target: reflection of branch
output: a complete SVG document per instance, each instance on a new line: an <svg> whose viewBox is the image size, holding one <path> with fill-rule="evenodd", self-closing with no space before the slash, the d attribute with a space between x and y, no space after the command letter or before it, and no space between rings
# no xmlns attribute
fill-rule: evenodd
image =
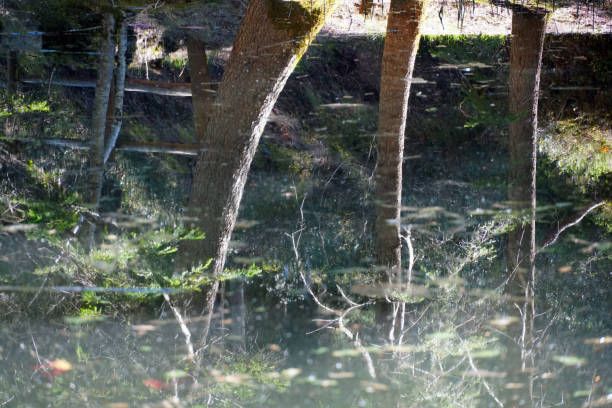
<svg viewBox="0 0 612 408"><path fill-rule="evenodd" d="M193 360L194 355L194 351L193 346L191 342L191 334L189 329L185 323L181 315L180 310L173 305L168 294L163 292L164 299L170 308L174 315L181 329L181 330L185 337L185 340L188 352L188 358Z"/></svg>
<svg viewBox="0 0 612 408"><path fill-rule="evenodd" d="M339 292L343 298L349 305L353 306L357 306L358 304L347 297L339 285L336 285L337 288Z"/></svg>
<svg viewBox="0 0 612 408"><path fill-rule="evenodd" d="M479 374L480 372L474 363L470 352L468 348L466 348L468 359L469 362L471 367L481 380L485 388L489 394L499 406L503 408L504 406L502 402L498 399L492 391L487 381Z"/></svg>
<svg viewBox="0 0 612 408"><path fill-rule="evenodd" d="M569 228L581 222L584 218L588 214L595 209L605 204L605 200L591 205L586 209L584 213L576 215L568 220L566 220L564 224L558 228L556 232L550 236L544 239L540 246L539 252L543 250L549 246L555 243L561 234L563 232Z"/></svg>
<svg viewBox="0 0 612 408"><path fill-rule="evenodd" d="M365 360L369 375L374 379L377 377L372 359L367 349L363 347L359 338L358 333L353 334L345 325L343 319L352 311L372 303L371 301L362 304L358 304L346 296L342 289L338 285L337 287L341 295L350 306L347 310L341 312L325 305L320 301L311 288L303 272L300 267L300 261L298 248L301 236L304 229L304 218L303 207L306 196L305 195L300 206L300 228L291 234L286 234L291 240L294 253L299 274L304 284L306 289L316 304L323 309L334 314L338 315L338 318L331 321L323 327L329 327L337 320L339 330L345 334L353 342L355 346L360 352ZM297 190L296 192L296 201L297 199ZM295 236L297 233L297 241Z"/></svg>
<svg viewBox="0 0 612 408"><path fill-rule="evenodd" d="M319 301L319 300L310 287L302 271L300 270L299 269L299 273L302 280L308 292L318 306L327 311L333 313L337 315L341 315L341 312L326 306Z"/></svg>
<svg viewBox="0 0 612 408"><path fill-rule="evenodd" d="M351 341L352 339L355 346L361 353L367 365L369 375L373 378L376 378L376 374L371 356L367 349L363 347L359 338L358 333L353 334L344 324L344 317L348 315L352 311L372 303L372 301L361 304L357 304L346 297L340 289L340 291L347 302L348 303L353 305L343 312L341 312L324 305L316 296L308 284L302 271L300 269L299 273L307 290L317 305L326 310L340 316L338 318L333 320L324 327L329 327L335 321L337 321L339 330L343 332Z"/></svg>
<svg viewBox="0 0 612 408"><path fill-rule="evenodd" d="M414 252L412 244L411 235L411 230L410 225L408 228L404 228L405 234L401 235L406 243L408 250L409 259L408 268L408 273L407 282L409 286L411 282L412 272L414 264Z"/></svg>

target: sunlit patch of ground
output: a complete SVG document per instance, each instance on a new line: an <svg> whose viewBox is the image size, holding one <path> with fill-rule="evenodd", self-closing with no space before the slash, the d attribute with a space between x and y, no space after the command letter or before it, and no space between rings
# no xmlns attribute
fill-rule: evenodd
<svg viewBox="0 0 612 408"><path fill-rule="evenodd" d="M509 34L511 29L511 12L506 9L476 2L466 2L462 19L458 18L458 3L445 0L436 0L429 3L427 14L422 33L430 35L450 34ZM386 15L390 1L374 0L375 6L373 15L366 17L358 14L358 0L341 0L335 13L323 28L324 33L334 35L359 35L368 34L375 35L384 33L386 26ZM572 6L556 8L547 25L547 32L556 34L571 33L612 33L612 15L609 10L597 9L593 10L584 6L578 7Z"/></svg>

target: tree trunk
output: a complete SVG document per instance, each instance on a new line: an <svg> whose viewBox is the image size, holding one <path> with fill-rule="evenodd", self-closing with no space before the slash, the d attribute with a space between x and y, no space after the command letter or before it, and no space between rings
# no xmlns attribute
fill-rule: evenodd
<svg viewBox="0 0 612 408"><path fill-rule="evenodd" d="M525 276L524 269L533 272L535 256L536 174L537 130L537 116L540 74L547 12L540 9L532 10L523 8L513 10L511 43L509 84L510 88L509 102L511 121L509 130L510 148L508 191L508 198L514 211L521 215L522 223L508 234L508 270L513 274L509 288L511 292L523 293L527 280L531 278Z"/></svg>
<svg viewBox="0 0 612 408"><path fill-rule="evenodd" d="M108 137L105 141L104 156L103 163L107 162L115 146L121 128L123 115L123 105L125 84L126 68L127 38L127 23L124 18L120 23L118 31L118 43L117 68L114 79L114 94L112 106L112 110L108 109L112 114L112 119L108 131Z"/></svg>
<svg viewBox="0 0 612 408"><path fill-rule="evenodd" d="M376 189L376 215L375 234L376 256L378 267L382 268L379 277L380 282L389 283L398 283L401 273L401 253L400 216L402 188L402 172L405 126L407 117L407 111L411 80L420 38L420 28L426 5L426 0L392 0L388 18L382 65L377 144ZM377 321L382 322L387 319L392 308L390 304L382 299L377 302Z"/></svg>
<svg viewBox="0 0 612 408"><path fill-rule="evenodd" d="M207 66L207 59L204 41L197 39L191 35L187 35L187 45L188 57L191 81L192 101L196 138L199 143L203 140L212 106L214 100L215 92L212 88L211 81Z"/></svg>
<svg viewBox="0 0 612 408"><path fill-rule="evenodd" d="M112 36L114 25L114 17L108 12L104 17L103 26L103 37L101 45L102 52L99 63L90 134L89 166L83 203L95 211L99 207L104 171L104 147L106 123L114 62L114 42ZM86 250L91 249L94 243L95 226L92 222L85 220L79 232L79 238Z"/></svg>
<svg viewBox="0 0 612 408"><path fill-rule="evenodd" d="M251 0L238 32L231 55L218 90L217 97L202 142L209 150L201 154L196 167L186 222L186 227L198 227L207 234L204 240L182 242L180 252L183 259L202 264L212 257L212 273L216 276L222 271L231 234L236 218L248 171L269 114L288 77L331 11L334 1L310 0L291 1L275 0Z"/></svg>
<svg viewBox="0 0 612 408"><path fill-rule="evenodd" d="M106 122L106 116L108 109L109 97L113 75L115 44L113 40L114 19L111 13L107 13L104 17L103 28L103 37L101 47L102 53L99 64L91 126L90 131L89 172L88 188L86 193L84 203L95 209L99 204L104 166L104 149Z"/></svg>
<svg viewBox="0 0 612 408"><path fill-rule="evenodd" d="M7 50L7 90L9 95L13 95L16 91L16 87L17 67L18 63L17 62L17 52L14 50Z"/></svg>

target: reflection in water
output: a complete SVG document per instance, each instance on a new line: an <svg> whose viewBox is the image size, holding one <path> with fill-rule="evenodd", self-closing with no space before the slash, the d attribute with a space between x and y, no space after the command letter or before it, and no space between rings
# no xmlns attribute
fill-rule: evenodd
<svg viewBox="0 0 612 408"><path fill-rule="evenodd" d="M207 407L236 406L481 407L548 406L592 407L610 404L610 259L609 148L609 63L606 52L610 37L544 36L550 10L512 5L512 37L419 36L432 17L424 17L428 2L391 1L385 37L339 37L333 26L346 19L359 19L357 7L373 22L382 13L376 0L334 9L335 2L252 0L239 6L193 2L142 8L117 4L107 10L78 5L79 13L66 13L72 2L54 1L56 8L42 9L37 2L6 2L0 7L1 41L8 49L3 63L0 156L0 406ZM589 150L597 149L597 160L586 161L580 133L589 134ZM13 40L34 33L42 42ZM334 35L316 37L324 23ZM570 145L562 162L559 139Z"/></svg>
<svg viewBox="0 0 612 408"><path fill-rule="evenodd" d="M508 237L508 270L515 276L510 278L516 288L528 287L527 280L534 281L535 277L534 263L535 259L536 231L536 189L537 119L541 64L547 14L547 10L514 9L513 14L510 59L510 115L514 117L510 124L509 136L510 140L509 181L508 199L512 204L514 210L526 214L521 226L511 231ZM522 269L529 271L529 276L524 276ZM519 289L518 293L524 292Z"/></svg>
<svg viewBox="0 0 612 408"><path fill-rule="evenodd" d="M400 212L402 201L402 176L404 141L410 86L420 39L420 28L427 2L423 1L408 2L404 1L392 1L387 26L382 62L377 141L376 188L376 256L377 262L382 271L379 281L385 283L402 283L401 262ZM376 305L377 314L376 319L386 333L390 329L386 321L391 320L392 306L381 299ZM411 284L409 276L407 283Z"/></svg>

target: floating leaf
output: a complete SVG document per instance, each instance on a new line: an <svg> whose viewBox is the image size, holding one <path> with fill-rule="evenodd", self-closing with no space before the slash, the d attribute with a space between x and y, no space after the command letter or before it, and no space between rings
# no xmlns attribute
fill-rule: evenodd
<svg viewBox="0 0 612 408"><path fill-rule="evenodd" d="M346 379L353 378L355 377L355 373L353 372L331 372L328 374L330 378L335 379Z"/></svg>
<svg viewBox="0 0 612 408"><path fill-rule="evenodd" d="M519 318L515 316L503 316L496 319L490 321L489 323L494 326L502 329L506 327L519 321Z"/></svg>
<svg viewBox="0 0 612 408"><path fill-rule="evenodd" d="M183 378L188 376L188 373L182 370L173 370L166 372L164 375L166 379L176 379Z"/></svg>
<svg viewBox="0 0 612 408"><path fill-rule="evenodd" d="M215 380L218 382L239 385L247 382L250 380L250 376L248 374L240 373L232 373L234 374L230 374L216 377Z"/></svg>
<svg viewBox="0 0 612 408"><path fill-rule="evenodd" d="M103 316L96 314L87 314L89 315L73 316L68 316L63 319L67 322L65 323L79 325L94 322L103 320L104 318Z"/></svg>
<svg viewBox="0 0 612 408"><path fill-rule="evenodd" d="M297 368L289 368L287 369L286 369L281 372L281 376L286 378L291 379L295 377L301 373L302 371L301 369Z"/></svg>
<svg viewBox="0 0 612 408"><path fill-rule="evenodd" d="M561 356L553 356L553 361L555 361L567 366L580 366L586 364L587 360L583 358L581 358L574 356L568 355L565 355Z"/></svg>
<svg viewBox="0 0 612 408"><path fill-rule="evenodd" d="M339 350L336 350L332 352L332 356L335 357L339 358L344 357L349 357L356 356L360 355L360 351L356 349L343 349Z"/></svg>
<svg viewBox="0 0 612 408"><path fill-rule="evenodd" d="M384 391L388 390L388 386L384 384L380 383L365 381L360 381L360 385L365 388L365 392L372 393L378 391Z"/></svg>
<svg viewBox="0 0 612 408"><path fill-rule="evenodd" d="M501 353L501 351L496 349L492 349L490 350L484 350L476 352L474 352L471 354L473 358L493 358L499 356Z"/></svg>
<svg viewBox="0 0 612 408"><path fill-rule="evenodd" d="M612 336L601 336L603 337L586 339L584 341L585 344L608 344L612 343Z"/></svg>
<svg viewBox="0 0 612 408"><path fill-rule="evenodd" d="M268 348L273 351L278 352L282 351L282 350L280 346L276 344L270 344L269 343Z"/></svg>
<svg viewBox="0 0 612 408"><path fill-rule="evenodd" d="M168 388L168 384L156 379L145 379L147 380L143 380L143 384L148 387L156 390L160 390Z"/></svg>

